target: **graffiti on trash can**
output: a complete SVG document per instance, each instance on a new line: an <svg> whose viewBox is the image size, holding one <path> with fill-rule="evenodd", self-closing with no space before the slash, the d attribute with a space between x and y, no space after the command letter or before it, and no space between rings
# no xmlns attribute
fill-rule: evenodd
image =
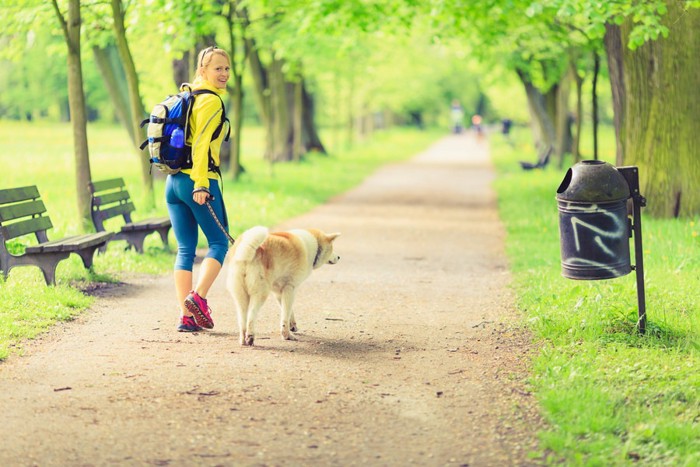
<svg viewBox="0 0 700 467"><path fill-rule="evenodd" d="M624 202L615 203L611 205L572 203L561 202L560 207L563 221L560 225L563 238L574 239L562 247L563 265L568 270L568 274L586 277L590 275L597 278L614 277L626 274L629 270L629 252L628 243L629 239L628 220ZM604 274L600 271L610 271Z"/></svg>
<svg viewBox="0 0 700 467"><path fill-rule="evenodd" d="M585 221L572 215L571 220L577 252L581 250L581 245L579 237L579 227L588 229L599 235L594 236L594 243L599 246L601 250L610 256L616 257L616 253L611 249L607 247L601 237L616 240L627 237L628 233L626 228L627 222L621 222L619 217L615 214L595 205L580 210L584 211L595 212L600 215L605 216L612 220L612 225L616 228L612 231L610 231Z"/></svg>

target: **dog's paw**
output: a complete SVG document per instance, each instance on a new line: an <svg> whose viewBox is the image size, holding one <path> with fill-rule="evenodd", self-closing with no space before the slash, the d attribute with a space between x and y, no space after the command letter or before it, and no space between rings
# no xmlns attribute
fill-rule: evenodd
<svg viewBox="0 0 700 467"><path fill-rule="evenodd" d="M290 321L290 331L293 332L297 332L298 330L298 328L296 322L292 321L291 323Z"/></svg>
<svg viewBox="0 0 700 467"><path fill-rule="evenodd" d="M243 337L241 340L241 345L246 346L254 346L254 335L246 335L244 339Z"/></svg>
<svg viewBox="0 0 700 467"><path fill-rule="evenodd" d="M284 327L281 331L281 337L285 340L289 340L294 341L298 340L286 329Z"/></svg>

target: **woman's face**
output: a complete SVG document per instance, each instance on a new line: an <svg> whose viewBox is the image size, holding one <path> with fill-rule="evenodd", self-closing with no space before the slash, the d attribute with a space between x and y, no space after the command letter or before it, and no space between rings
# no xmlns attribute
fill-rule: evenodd
<svg viewBox="0 0 700 467"><path fill-rule="evenodd" d="M230 66L228 61L225 56L218 54L213 54L211 61L205 66L202 72L202 76L210 83L218 89L225 89L230 75Z"/></svg>

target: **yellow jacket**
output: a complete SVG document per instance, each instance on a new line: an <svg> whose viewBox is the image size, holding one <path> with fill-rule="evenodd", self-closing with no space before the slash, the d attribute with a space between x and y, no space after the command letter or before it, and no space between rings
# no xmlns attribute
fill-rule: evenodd
<svg viewBox="0 0 700 467"><path fill-rule="evenodd" d="M193 181L195 189L200 187L209 188L209 179L217 179L219 174L208 170L209 162L209 150L215 166L220 166L220 149L225 137L227 128L223 128L218 137L212 141L213 133L221 122L222 116L222 100L212 94L201 94L196 96L191 111L189 122L190 131L186 144L192 147L192 161L193 165L191 169L183 169L182 172L188 174ZM226 91L217 88L201 77L197 77L191 86L192 90L205 89L216 92L219 96L223 96Z"/></svg>

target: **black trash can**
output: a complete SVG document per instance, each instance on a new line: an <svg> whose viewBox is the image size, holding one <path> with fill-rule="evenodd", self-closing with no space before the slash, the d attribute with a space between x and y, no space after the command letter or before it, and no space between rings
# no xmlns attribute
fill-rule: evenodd
<svg viewBox="0 0 700 467"><path fill-rule="evenodd" d="M631 222L628 216L627 201L631 196L629 186L624 176L612 165L603 161L587 160L578 163L569 169L557 191L561 249L562 276L571 279L587 280L608 279L623 276L631 272L630 254Z"/></svg>

